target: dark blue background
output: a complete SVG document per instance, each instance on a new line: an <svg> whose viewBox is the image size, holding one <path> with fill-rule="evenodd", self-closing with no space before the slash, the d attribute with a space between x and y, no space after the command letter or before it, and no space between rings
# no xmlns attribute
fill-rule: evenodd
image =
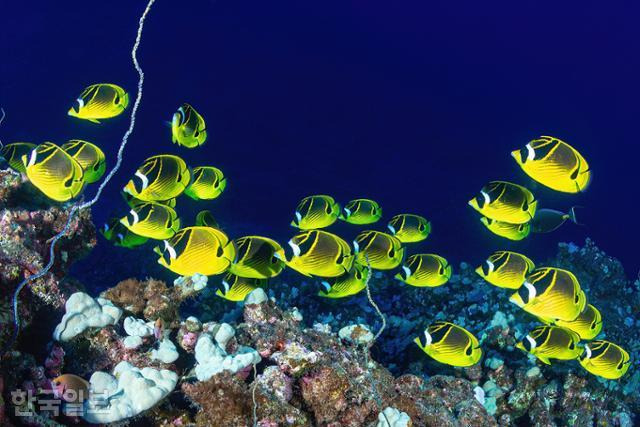
<svg viewBox="0 0 640 427"><path fill-rule="evenodd" d="M285 241L295 231L288 226L299 198L314 193L332 194L343 203L354 197L372 197L382 204L386 219L398 212L415 212L431 219L434 232L420 249L441 253L452 261L480 262L493 249L512 247L541 261L554 254L557 241L582 241L589 235L608 253L621 259L631 276L638 270L638 137L640 58L638 10L630 4L519 1L511 4L490 2L246 1L157 1L146 25L139 57L146 74L144 97L136 128L127 148L125 165L93 212L98 222L126 210L118 191L145 157L164 152L179 153L190 165L211 164L220 167L230 179L226 194L213 202L195 204L182 197L179 207L187 224L198 209L211 208L232 237L260 233ZM110 166L128 121L128 114L97 125L66 116L69 106L85 86L100 81L122 84L134 99L136 78L129 55L143 1L4 2L1 18L0 103L9 114L1 129L2 141L63 142L71 137L95 141L106 151ZM542 206L564 209L576 204L587 207L581 213L585 228L568 224L551 235L535 235L516 245L491 235L465 203L487 180L503 179L531 185L508 153L543 133L566 139L583 153L593 168L593 183L585 194L565 195L532 185ZM172 145L165 122L184 101L192 103L206 118L210 137L205 146L191 151ZM84 264L85 272L115 267L112 260L132 260L151 252L115 249L100 239L100 246ZM357 228L336 227L350 239ZM138 262L122 267L123 273L143 264Z"/></svg>

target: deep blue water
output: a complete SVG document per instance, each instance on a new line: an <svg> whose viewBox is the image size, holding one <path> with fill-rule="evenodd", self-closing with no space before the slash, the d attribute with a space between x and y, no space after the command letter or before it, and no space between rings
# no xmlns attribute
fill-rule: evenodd
<svg viewBox="0 0 640 427"><path fill-rule="evenodd" d="M638 270L637 246L640 236L637 220L638 204L640 33L637 4L579 2L485 2L245 1L157 1L146 25L139 57L146 74L144 98L124 166L94 210L97 223L127 210L118 193L143 159L157 153L179 153L190 165L211 164L223 169L230 183L220 199L198 205L183 197L178 207L187 223L200 208L211 208L230 235L264 234L285 242L295 231L288 225L299 198L316 193L331 194L343 203L354 197L369 197L381 202L387 220L397 212L421 213L432 221L434 233L418 250L440 253L452 262L482 260L495 248L514 248L542 261L554 254L557 241L583 241L588 235L610 254L621 259L631 276ZM61 142L80 137L101 145L111 166L129 115L96 125L66 116L69 106L85 86L97 82L117 82L134 95L137 78L129 57L137 20L144 7L143 1L4 2L0 16L0 104L9 114L0 131L3 141ZM522 243L512 243L489 234L466 203L488 180L501 179L530 184L508 153L541 134L556 135L577 147L591 164L594 179L586 194L566 195L532 185L541 206L563 209L582 204L584 228L568 224L551 235L533 235ZM164 124L183 101L193 104L206 118L210 138L205 146L191 151L171 144L169 130ZM131 255L100 240L99 248L79 268L86 273ZM359 229L342 226L334 228L350 240ZM133 256L152 255L149 248Z"/></svg>

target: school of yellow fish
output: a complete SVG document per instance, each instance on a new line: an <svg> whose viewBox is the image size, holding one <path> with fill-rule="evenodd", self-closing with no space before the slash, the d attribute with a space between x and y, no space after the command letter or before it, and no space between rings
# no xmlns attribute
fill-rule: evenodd
<svg viewBox="0 0 640 427"><path fill-rule="evenodd" d="M288 242L286 250L275 240L261 236L227 237L209 210L199 211L192 226L184 226L177 212L177 198L183 194L194 200L214 200L225 191L227 181L222 171L208 164L190 169L182 158L170 154L161 154L145 159L121 191L130 211L124 216L110 219L100 231L105 238L117 246L132 248L144 245L149 239L161 242L154 250L161 265L178 275L222 275L221 285L215 294L230 301L242 301L252 290L261 287L288 267L306 276L319 279L322 287L317 295L333 299L349 297L364 290L373 270L396 270L395 278L413 287L435 287L445 285L452 276L452 267L444 257L430 253L406 254L411 244L424 241L431 232L431 224L425 217L410 213L397 214L390 219L385 230L365 229L358 233L352 244L324 229L339 221L359 226L376 224L382 217L382 209L376 201L364 198L354 199L342 206L329 195L313 195L303 198L296 208L290 225L300 230ZM622 377L630 366L629 354L615 343L595 339L602 329L601 313L590 304L576 277L568 271L552 267L536 267L530 259L516 252L499 251L490 255L476 271L485 281L495 286L515 291L509 300L542 322L516 346L548 364L550 359L567 360L578 359L581 366L593 374L612 379ZM0 149L0 154L12 169L22 174L47 197L59 202L69 201L81 194L86 185L99 181L106 169L105 154L94 143L81 140L71 140L59 146L49 141L38 145L25 142L9 143ZM481 222L494 234L512 240L522 240L532 232L551 232L568 220L576 222L575 208L566 213L550 209L538 209L538 199L524 186L504 181L491 181L468 204L481 214ZM556 191L571 193L583 192L589 184L591 173L587 162L575 148L556 138L544 136L511 153L520 167L530 178ZM437 361L454 366L472 366L482 358L481 344L472 333L454 323L438 321L431 324L415 342L423 351ZM114 84L102 83L87 87L68 111L70 116L96 123L119 115L128 107L129 97L124 89ZM172 142L182 147L197 148L207 141L205 119L190 105L185 103L178 108L171 121Z"/></svg>

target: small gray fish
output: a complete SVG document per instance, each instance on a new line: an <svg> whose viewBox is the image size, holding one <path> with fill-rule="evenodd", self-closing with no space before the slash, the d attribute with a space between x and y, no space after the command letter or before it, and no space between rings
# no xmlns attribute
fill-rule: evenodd
<svg viewBox="0 0 640 427"><path fill-rule="evenodd" d="M531 231L535 233L549 233L554 231L561 227L568 219L575 224L581 225L577 222L576 213L576 207L572 207L567 214L558 210L548 209L538 209L534 217L531 221Z"/></svg>

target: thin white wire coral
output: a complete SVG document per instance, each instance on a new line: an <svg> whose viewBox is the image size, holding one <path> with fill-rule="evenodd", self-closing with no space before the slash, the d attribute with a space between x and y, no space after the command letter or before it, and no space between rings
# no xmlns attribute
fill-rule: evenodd
<svg viewBox="0 0 640 427"><path fill-rule="evenodd" d="M129 138L134 131L136 115L142 99L144 78L144 73L137 59L137 51L140 45L145 20L156 0L149 0L145 9L140 18L135 42L132 49L131 54L133 64L139 76L137 88L137 95L131 111L131 115L129 127L123 136L117 155L117 159L116 163L99 187L94 197L90 200L84 203L74 205L70 211L65 225L61 231L50 240L49 256L49 260L46 266L37 273L23 280L18 286L14 292L13 297L14 330L12 338L4 349L3 354L13 346L19 332L20 322L18 310L19 295L22 290L27 284L40 278L47 274L55 262L55 246L58 241L67 234L78 211L91 207L99 200L103 190L120 168L123 160L123 154Z"/></svg>

